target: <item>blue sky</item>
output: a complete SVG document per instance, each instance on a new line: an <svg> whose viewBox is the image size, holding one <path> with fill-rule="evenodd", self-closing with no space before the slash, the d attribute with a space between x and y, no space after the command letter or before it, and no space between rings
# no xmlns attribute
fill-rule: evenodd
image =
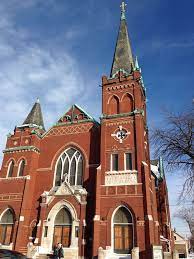
<svg viewBox="0 0 194 259"><path fill-rule="evenodd" d="M122 1L102 0L86 0L82 1L74 0L29 0L25 1L17 0L1 0L0 7L0 75L1 90L0 95L1 104L0 117L1 121L0 128L0 149L4 148L6 136L16 125L20 125L27 115L37 97L40 98L44 116L44 120L47 128L51 126L71 104L77 103L95 117L99 118L101 111L101 75L109 75L110 71L119 24L120 12L119 6ZM162 110L167 109L175 111L180 111L191 104L193 96L194 68L194 37L193 20L194 0L189 0L184 4L179 0L145 0L139 1L131 0L126 2L128 27L134 55L138 56L147 90L148 106L148 120L150 128L157 126L161 123L162 115ZM181 183L180 175L168 174L169 192L172 214L176 208L176 200ZM185 225L173 218L173 225L184 234L188 231Z"/></svg>

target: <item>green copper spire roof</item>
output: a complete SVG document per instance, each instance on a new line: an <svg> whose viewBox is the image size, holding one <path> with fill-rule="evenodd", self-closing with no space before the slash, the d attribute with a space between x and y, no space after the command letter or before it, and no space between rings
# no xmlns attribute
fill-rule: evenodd
<svg viewBox="0 0 194 259"><path fill-rule="evenodd" d="M126 5L123 1L122 3L121 8L121 18L119 31L116 46L113 61L111 72L111 77L115 77L114 76L118 71L122 71L128 74L129 74L132 72L133 66L133 58L132 53L128 32L125 14L126 11L125 10Z"/></svg>
<svg viewBox="0 0 194 259"><path fill-rule="evenodd" d="M44 129L44 125L42 113L39 99L37 99L37 100L33 106L30 112L24 122L23 125L35 125L41 127L43 129Z"/></svg>

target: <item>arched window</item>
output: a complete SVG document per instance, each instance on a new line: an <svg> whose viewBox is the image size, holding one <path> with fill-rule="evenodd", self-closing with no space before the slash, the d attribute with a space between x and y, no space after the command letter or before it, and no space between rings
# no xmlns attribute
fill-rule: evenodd
<svg viewBox="0 0 194 259"><path fill-rule="evenodd" d="M111 115L119 114L119 99L115 96L113 96L110 101L108 105L108 114Z"/></svg>
<svg viewBox="0 0 194 259"><path fill-rule="evenodd" d="M83 165L83 158L80 152L77 150L73 148L69 148L61 155L57 162L56 168L55 179L55 186L60 186L61 184L64 180L68 181L69 184L73 186L78 185L82 185Z"/></svg>
<svg viewBox="0 0 194 259"><path fill-rule="evenodd" d="M24 175L25 161L24 159L20 161L18 171L18 176L23 176Z"/></svg>
<svg viewBox="0 0 194 259"><path fill-rule="evenodd" d="M13 160L11 161L10 162L8 168L7 177L12 177L13 174L14 166L15 165Z"/></svg>
<svg viewBox="0 0 194 259"><path fill-rule="evenodd" d="M4 245L8 245L12 242L12 238L14 222L14 217L12 212L9 208L2 216L0 220L0 243Z"/></svg>
<svg viewBox="0 0 194 259"><path fill-rule="evenodd" d="M115 253L124 254L130 254L133 247L133 221L131 213L124 207L120 207L122 208L119 208L114 216L113 221L114 244L114 251Z"/></svg>
<svg viewBox="0 0 194 259"><path fill-rule="evenodd" d="M70 213L68 209L66 208L62 208L58 213L55 219L54 226L54 232L53 241L53 245L57 245L55 244L60 243L64 246L62 247L69 247L71 243L72 222L72 218Z"/></svg>
<svg viewBox="0 0 194 259"><path fill-rule="evenodd" d="M127 94L122 98L121 107L121 113L125 113L132 112L133 110L133 101L132 97L128 94Z"/></svg>

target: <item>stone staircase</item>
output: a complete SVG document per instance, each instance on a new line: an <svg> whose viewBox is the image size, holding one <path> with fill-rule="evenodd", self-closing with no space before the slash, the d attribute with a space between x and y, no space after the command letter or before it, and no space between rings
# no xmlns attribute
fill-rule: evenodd
<svg viewBox="0 0 194 259"><path fill-rule="evenodd" d="M19 251L17 252L23 253L21 254L27 255L27 247L20 247Z"/></svg>

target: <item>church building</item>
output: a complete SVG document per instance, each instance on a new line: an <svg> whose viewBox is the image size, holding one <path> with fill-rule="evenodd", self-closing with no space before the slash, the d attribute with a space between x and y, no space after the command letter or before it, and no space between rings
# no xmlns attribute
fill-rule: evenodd
<svg viewBox="0 0 194 259"><path fill-rule="evenodd" d="M102 111L100 121L96 120L80 107L75 104L66 111L50 129L45 130L40 103L38 99L29 114L22 124L16 127L13 134L8 134L0 175L0 248L15 250L27 255L31 258L46 258L52 253L54 245L61 243L64 250L64 259L90 259L94 258L105 259L131 259L138 258L142 259L163 258L172 258L173 248L173 242L168 201L168 196L162 160L150 161L150 156L146 110L146 91L138 61L133 54L127 28L125 4L123 1L121 8L120 26L110 75L102 77Z"/></svg>

